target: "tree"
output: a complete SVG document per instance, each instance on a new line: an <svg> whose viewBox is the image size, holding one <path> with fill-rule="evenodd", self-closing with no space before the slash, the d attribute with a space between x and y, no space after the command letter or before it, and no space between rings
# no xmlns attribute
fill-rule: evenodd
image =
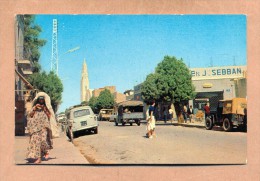
<svg viewBox="0 0 260 181"><path fill-rule="evenodd" d="M31 75L30 75L28 79L31 84L37 89L46 93L50 96L51 100L51 103L55 111L58 105L61 103L62 99L63 85L59 77L53 72L52 71L48 74L44 71L42 72L38 72Z"/></svg>
<svg viewBox="0 0 260 181"><path fill-rule="evenodd" d="M98 113L97 104L96 106L97 102L97 97L91 97L89 101L88 105L92 108L93 112Z"/></svg>
<svg viewBox="0 0 260 181"><path fill-rule="evenodd" d="M46 44L46 40L42 39L39 38L39 34L40 34L42 30L40 26L35 24L34 25L35 15L24 15L24 50L26 58L30 58L32 61L35 68L34 70L33 68L33 72L40 72L40 67L38 63L39 57L40 59L40 54L39 49Z"/></svg>
<svg viewBox="0 0 260 181"><path fill-rule="evenodd" d="M162 62L159 63L156 68L154 73L148 75L143 83L141 88L142 96L145 102L149 102L151 100L169 102L175 103L174 104L178 118L181 114L181 108L180 108L182 101L186 101L195 98L195 88L192 83L190 71L184 63L182 59L179 60L174 57L165 56Z"/></svg>
<svg viewBox="0 0 260 181"><path fill-rule="evenodd" d="M113 108L115 102L114 101L114 96L111 94L109 90L105 89L106 90L102 91L101 92L97 99L96 106L98 110L102 109L103 108Z"/></svg>

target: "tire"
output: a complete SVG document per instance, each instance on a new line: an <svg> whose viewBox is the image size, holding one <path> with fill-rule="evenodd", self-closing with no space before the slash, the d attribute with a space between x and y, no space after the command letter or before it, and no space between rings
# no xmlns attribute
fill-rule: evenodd
<svg viewBox="0 0 260 181"><path fill-rule="evenodd" d="M97 126L94 130L94 134L98 134L98 128Z"/></svg>
<svg viewBox="0 0 260 181"><path fill-rule="evenodd" d="M122 119L122 126L125 126L125 123Z"/></svg>
<svg viewBox="0 0 260 181"><path fill-rule="evenodd" d="M211 130L213 127L213 123L212 119L211 119L207 117L205 121L205 127L207 130Z"/></svg>
<svg viewBox="0 0 260 181"><path fill-rule="evenodd" d="M139 127L140 125L140 120L137 120L136 123Z"/></svg>
<svg viewBox="0 0 260 181"><path fill-rule="evenodd" d="M134 125L132 124L134 123L130 123L130 126Z"/></svg>
<svg viewBox="0 0 260 181"><path fill-rule="evenodd" d="M228 118L224 118L223 123L223 127L224 131L227 131L225 132L231 131L232 127L232 124Z"/></svg>
<svg viewBox="0 0 260 181"><path fill-rule="evenodd" d="M115 119L115 126L118 126L118 123Z"/></svg>

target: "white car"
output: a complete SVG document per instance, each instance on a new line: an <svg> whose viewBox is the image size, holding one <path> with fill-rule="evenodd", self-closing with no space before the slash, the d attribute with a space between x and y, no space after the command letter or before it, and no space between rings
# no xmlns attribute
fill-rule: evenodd
<svg viewBox="0 0 260 181"><path fill-rule="evenodd" d="M73 141L75 134L79 132L92 131L96 134L98 133L98 124L97 117L89 106L77 105L79 106L74 106L69 109L70 110L66 112L67 122L68 123L67 126L66 132L68 137Z"/></svg>
<svg viewBox="0 0 260 181"><path fill-rule="evenodd" d="M115 112L110 116L109 121L110 122L115 122L117 118L117 116L118 116L116 112Z"/></svg>

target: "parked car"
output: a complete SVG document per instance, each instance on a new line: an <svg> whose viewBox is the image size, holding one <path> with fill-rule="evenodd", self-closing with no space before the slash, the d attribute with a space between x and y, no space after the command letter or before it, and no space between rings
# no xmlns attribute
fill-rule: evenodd
<svg viewBox="0 0 260 181"><path fill-rule="evenodd" d="M123 126L128 123L132 126L133 123L136 123L139 127L140 125L141 120L145 120L145 115L143 102L139 101L125 101L123 102L118 104L118 114L115 120L115 125L118 126L118 124L122 124Z"/></svg>
<svg viewBox="0 0 260 181"><path fill-rule="evenodd" d="M216 110L211 111L211 115L206 118L205 122L205 126L207 130L208 130L212 129L214 125L223 126L224 131L230 131L235 127L239 128L242 130L246 131L247 127L247 102L245 98L232 98L234 99L226 100L221 100L218 102L218 106Z"/></svg>
<svg viewBox="0 0 260 181"><path fill-rule="evenodd" d="M82 105L78 105L76 106L70 107L68 111L66 111L67 125L66 132L67 136L73 141L75 134L79 132L92 131L96 134L98 133L98 124L97 117L92 110L91 107Z"/></svg>
<svg viewBox="0 0 260 181"><path fill-rule="evenodd" d="M57 122L60 123L64 123L66 118L66 116L63 112L62 114L58 114L57 118Z"/></svg>
<svg viewBox="0 0 260 181"><path fill-rule="evenodd" d="M109 121L110 120L110 116L113 114L114 110L112 109L101 109L98 116L99 119L97 120L102 121Z"/></svg>
<svg viewBox="0 0 260 181"><path fill-rule="evenodd" d="M115 122L117 118L118 114L117 112L113 112L112 115L110 115L109 121L111 122Z"/></svg>

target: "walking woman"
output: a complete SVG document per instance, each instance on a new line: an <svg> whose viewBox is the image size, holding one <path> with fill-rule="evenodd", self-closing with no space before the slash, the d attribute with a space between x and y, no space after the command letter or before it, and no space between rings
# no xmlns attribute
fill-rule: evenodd
<svg viewBox="0 0 260 181"><path fill-rule="evenodd" d="M148 110L147 109L148 113L147 126L147 137L149 138L153 138L153 136L156 137L155 132L155 115L154 117L155 109L155 102L153 102L152 105L151 104Z"/></svg>
<svg viewBox="0 0 260 181"><path fill-rule="evenodd" d="M28 122L27 126L30 137L28 150L27 157L29 161L30 162L37 163L41 163L41 159L48 159L49 150L53 148L52 145L52 135L50 121L51 114L49 110L46 105L45 97L43 96L38 96L34 101L32 109L29 113L28 116Z"/></svg>

